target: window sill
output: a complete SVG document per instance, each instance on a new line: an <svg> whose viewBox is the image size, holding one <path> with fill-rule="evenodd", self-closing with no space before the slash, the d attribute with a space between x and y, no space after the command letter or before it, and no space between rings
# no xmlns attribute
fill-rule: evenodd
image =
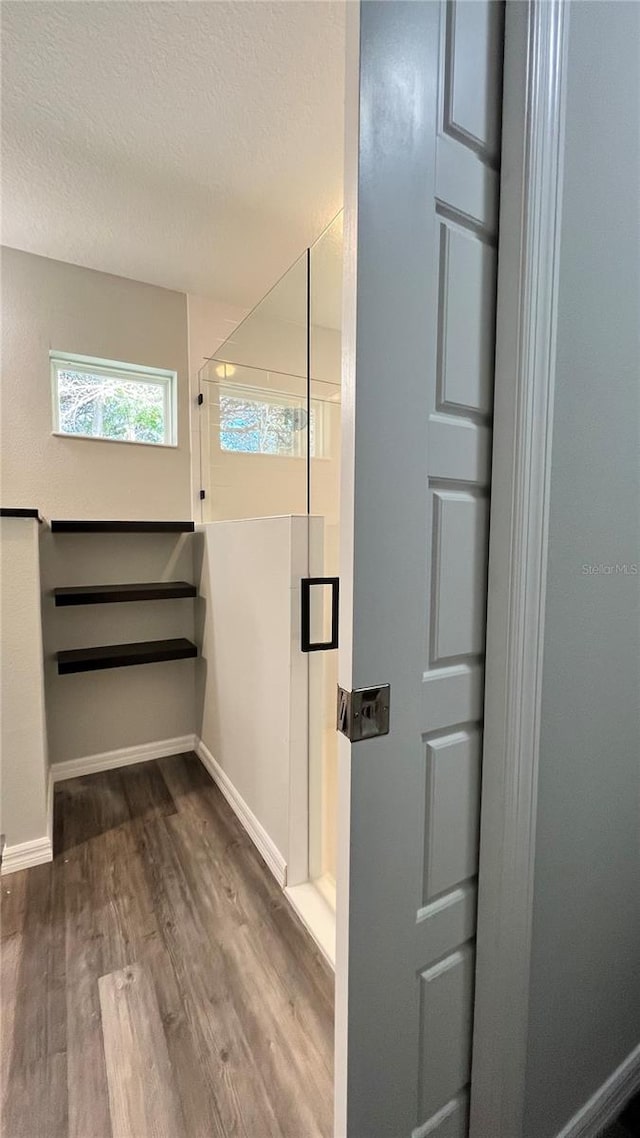
<svg viewBox="0 0 640 1138"><path fill-rule="evenodd" d="M307 455L296 455L258 452L223 450L220 448L215 448L215 453L226 458L229 457L247 459L278 459L289 462L292 461L307 462ZM332 461L332 456L328 455L311 455L311 462L328 462Z"/></svg>
<svg viewBox="0 0 640 1138"><path fill-rule="evenodd" d="M95 443L105 443L111 445L120 445L144 447L148 449L178 449L178 443L156 443L133 440L111 439L99 436L75 434L58 431L51 431L52 437L60 438L70 440L89 441Z"/></svg>

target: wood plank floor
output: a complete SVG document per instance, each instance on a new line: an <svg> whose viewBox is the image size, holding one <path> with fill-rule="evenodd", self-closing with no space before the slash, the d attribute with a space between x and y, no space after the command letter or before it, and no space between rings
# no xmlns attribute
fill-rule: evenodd
<svg viewBox="0 0 640 1138"><path fill-rule="evenodd" d="M60 783L55 796L55 861L2 879L1 1032L2 1138L329 1138L332 1131L333 977L226 803L195 755L183 755Z"/></svg>

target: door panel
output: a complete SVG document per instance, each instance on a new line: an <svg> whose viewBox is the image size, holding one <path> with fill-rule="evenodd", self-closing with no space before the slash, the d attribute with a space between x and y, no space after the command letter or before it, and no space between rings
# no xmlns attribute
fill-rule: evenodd
<svg viewBox="0 0 640 1138"><path fill-rule="evenodd" d="M427 466L431 523L431 576L424 583L428 599L428 646L423 673L423 687L436 671L441 699L449 709L446 727L430 708L421 721L421 734L426 743L425 772L424 854L427 906L420 913L422 927L438 915L428 905L448 901L466 911L467 927L451 928L443 959L420 973L419 1087L417 1125L438 1136L451 1122L451 1113L438 1120L438 1112L455 1102L459 1121L466 1119L471 1047L475 918L469 923L469 910L475 907L479 822L482 700L481 690L470 722L465 694L459 691L460 664L475 672L477 688L481 689L485 631L489 502L489 465L470 470L466 451L482 448L488 455L494 371L498 182L493 164L498 150L502 17L502 5L472 0L442 6L439 68L442 96L436 148L435 236L438 262L436 360L430 385ZM432 443L444 427L446 442ZM462 885L464 902L455 900ZM472 447L470 435L480 436Z"/></svg>
<svg viewBox="0 0 640 1138"><path fill-rule="evenodd" d="M495 322L494 303L496 280L496 254L493 248L474 233L445 221L440 222L440 274L439 289L440 323L438 371L438 397L440 409L460 413L466 410L483 414L490 414L492 402L494 339L492 331Z"/></svg>
<svg viewBox="0 0 640 1138"><path fill-rule="evenodd" d="M447 15L447 46L444 64L445 70L444 131L495 162L499 157L500 138L500 100L494 97L501 84L503 18L494 11L497 5L469 0L449 4Z"/></svg>
<svg viewBox="0 0 640 1138"><path fill-rule="evenodd" d="M488 514L486 498L472 492L434 488L432 494L433 524L432 544L433 554L433 575L431 591L431 648L429 664L438 664L451 657L474 657L482 654L485 628L485 593Z"/></svg>
<svg viewBox="0 0 640 1138"><path fill-rule="evenodd" d="M475 875L477 870L481 743L479 730L471 730L433 739L427 746L427 789L426 816L432 820L425 841L425 904Z"/></svg>
<svg viewBox="0 0 640 1138"><path fill-rule="evenodd" d="M410 1134L460 1138L467 1132L467 1091L470 1075L480 771L495 308L499 135L503 5L482 0L453 3L360 4L358 174L356 202L346 209L354 276L358 282L354 323L346 328L345 419L354 450L353 565L344 564L343 577L353 571L352 664L344 686L391 685L391 731L386 737L354 745L342 756L350 766L350 850L342 843L350 885L346 958L348 992L338 989L338 1027L347 1022L346 1071L338 1070L337 1134L355 1138L409 1138Z"/></svg>
<svg viewBox="0 0 640 1138"><path fill-rule="evenodd" d="M422 1117L431 1118L456 1095L460 1088L468 1082L470 1074L472 995L473 987L473 951L466 944L462 949L450 955L422 973L420 978L421 1062L419 1075L420 1091L420 1113ZM437 1033L433 1029L434 1023L439 1025Z"/></svg>

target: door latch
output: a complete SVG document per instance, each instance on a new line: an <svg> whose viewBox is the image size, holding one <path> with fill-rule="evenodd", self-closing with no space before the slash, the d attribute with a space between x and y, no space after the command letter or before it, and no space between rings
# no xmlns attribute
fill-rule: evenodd
<svg viewBox="0 0 640 1138"><path fill-rule="evenodd" d="M360 741L388 734L390 718L390 684L376 687L358 689L348 691L338 686L337 693L337 729L352 742Z"/></svg>

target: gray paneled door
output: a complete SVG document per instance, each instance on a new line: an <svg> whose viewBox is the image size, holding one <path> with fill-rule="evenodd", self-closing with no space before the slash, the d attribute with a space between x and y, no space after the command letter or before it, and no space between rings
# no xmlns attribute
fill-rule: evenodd
<svg viewBox="0 0 640 1138"><path fill-rule="evenodd" d="M353 598L346 597L341 682L349 687L391 683L391 731L387 737L341 747L343 802L350 790L350 824L342 826L340 881L351 881L338 908L337 1071L336 1134L341 1138L409 1138L410 1134L460 1138L467 1133L467 1092L470 1076L482 719L499 176L503 4L486 2L365 2L351 16L347 65L347 287L356 301L345 331L347 346L344 397L353 482L345 475L345 531L353 524L353 563L343 561L343 578L353 573Z"/></svg>

